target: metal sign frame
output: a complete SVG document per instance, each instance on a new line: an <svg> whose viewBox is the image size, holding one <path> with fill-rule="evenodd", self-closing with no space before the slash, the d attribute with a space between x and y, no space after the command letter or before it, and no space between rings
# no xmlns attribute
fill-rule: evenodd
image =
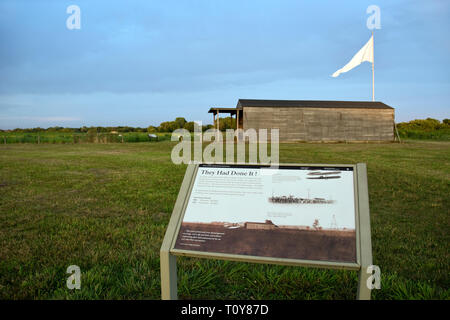
<svg viewBox="0 0 450 320"><path fill-rule="evenodd" d="M356 263L279 258L255 256L176 249L175 244L198 170L200 164L189 164L186 171L166 232L160 251L161 283L161 296L163 300L170 300L177 299L177 277L176 256L185 256L247 262L310 267L353 270L359 271L359 281L357 299L369 300L371 296L371 289L367 286L367 281L371 273L367 273L367 268L372 265L372 253L368 189L366 164L360 163L355 165L331 164L279 164L284 167L290 166L295 167L301 166L308 167L353 167L355 212L356 252ZM240 166L255 166L255 164L236 164ZM265 165L256 165L261 168Z"/></svg>

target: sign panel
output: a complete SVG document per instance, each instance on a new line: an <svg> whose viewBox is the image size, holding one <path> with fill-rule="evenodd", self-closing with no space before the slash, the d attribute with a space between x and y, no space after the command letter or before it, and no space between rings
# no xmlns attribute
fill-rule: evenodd
<svg viewBox="0 0 450 320"><path fill-rule="evenodd" d="M214 253L287 259L322 261L342 263L357 263L357 216L356 211L354 166L321 167L317 166L281 166L276 169L265 166L251 165L208 165L202 164L198 167L184 213L175 238L174 251Z"/></svg>

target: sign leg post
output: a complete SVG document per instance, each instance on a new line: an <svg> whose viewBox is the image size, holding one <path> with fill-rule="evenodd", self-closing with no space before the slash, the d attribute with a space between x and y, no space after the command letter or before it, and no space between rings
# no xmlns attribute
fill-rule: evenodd
<svg viewBox="0 0 450 320"><path fill-rule="evenodd" d="M367 273L368 267L372 265L372 255L371 232L370 223L369 204L369 200L367 176L367 168L365 163L357 163L357 177L359 214L360 226L359 230L360 234L360 262L361 266L359 272L359 281L357 295L358 300L371 300L371 289L367 286L367 281L372 275L371 273Z"/></svg>
<svg viewBox="0 0 450 320"><path fill-rule="evenodd" d="M369 278L371 274L366 272L367 268L367 267L362 266L359 272L359 280L357 294L357 300L370 300L371 298L371 289L369 289L367 285L367 281Z"/></svg>
<svg viewBox="0 0 450 320"><path fill-rule="evenodd" d="M176 256L171 253L171 244L179 222L183 213L183 206L190 188L195 172L199 165L189 164L178 195L166 232L160 251L160 262L161 284L161 296L162 300L178 300L177 287L177 273Z"/></svg>
<svg viewBox="0 0 450 320"><path fill-rule="evenodd" d="M177 275L176 256L172 255L167 251L161 251L160 254L161 281L161 296L162 300L177 300Z"/></svg>

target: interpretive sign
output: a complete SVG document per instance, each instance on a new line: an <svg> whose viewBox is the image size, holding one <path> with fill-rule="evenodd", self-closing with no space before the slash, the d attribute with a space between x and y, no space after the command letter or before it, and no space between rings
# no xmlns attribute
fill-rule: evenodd
<svg viewBox="0 0 450 320"><path fill-rule="evenodd" d="M264 165L197 164L189 166L161 249L161 267L163 292L163 298L176 298L176 274L173 270L175 263L175 255L203 257L253 262L360 270L362 276L361 267L371 265L370 223L369 217L366 172L364 164L352 165L282 165L275 167ZM370 298L370 294L360 285L358 297L362 298L361 289L366 293L365 298Z"/></svg>
<svg viewBox="0 0 450 320"><path fill-rule="evenodd" d="M318 167L284 166L274 169L257 166L230 166L200 165L198 169L176 242L175 249L282 258L329 261L356 262L355 204L353 167Z"/></svg>

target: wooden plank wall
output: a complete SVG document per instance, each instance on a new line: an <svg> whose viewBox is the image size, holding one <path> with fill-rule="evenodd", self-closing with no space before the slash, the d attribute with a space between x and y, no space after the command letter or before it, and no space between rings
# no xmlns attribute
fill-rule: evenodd
<svg viewBox="0 0 450 320"><path fill-rule="evenodd" d="M344 108L301 108L292 107L286 108L272 107L244 107L243 128L245 130L252 128L257 129L264 129L279 128L279 135L280 141L322 141L326 142L345 141L394 141L394 109Z"/></svg>

